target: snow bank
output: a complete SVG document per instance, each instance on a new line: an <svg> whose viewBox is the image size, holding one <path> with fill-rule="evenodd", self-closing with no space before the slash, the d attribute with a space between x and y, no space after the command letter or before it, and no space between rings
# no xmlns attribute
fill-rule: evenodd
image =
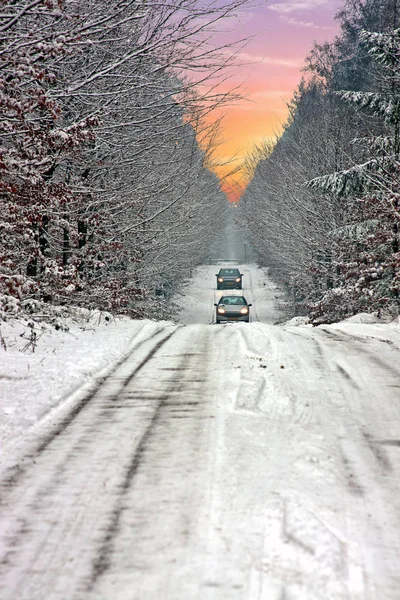
<svg viewBox="0 0 400 600"><path fill-rule="evenodd" d="M370 324L383 323L387 322L387 319L383 319L378 317L376 313L359 313L355 315L347 318L340 322L344 323L349 323Z"/></svg>
<svg viewBox="0 0 400 600"><path fill-rule="evenodd" d="M296 316L285 322L281 325L288 326L301 326L310 325L309 318L304 316Z"/></svg>

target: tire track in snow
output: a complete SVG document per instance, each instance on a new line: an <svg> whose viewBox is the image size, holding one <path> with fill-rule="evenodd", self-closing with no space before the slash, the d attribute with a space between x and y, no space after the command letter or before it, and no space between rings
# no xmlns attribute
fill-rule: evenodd
<svg viewBox="0 0 400 600"><path fill-rule="evenodd" d="M151 473L151 461L144 461L159 448L163 452L163 439L159 440L158 425L162 432L166 422L176 422L176 431L181 431L190 447L195 440L185 432L189 423L195 423L188 431L205 430L205 419L211 419L203 389L207 373L207 358L203 361L198 357L209 352L190 352L170 355L159 351L179 329L158 341L124 381L123 390L118 382L118 392L113 395L100 395L87 411L74 421L74 427L67 427L40 456L41 462L31 474L22 492L22 481L13 488L16 502L9 502L7 514L0 515L0 533L3 555L0 565L0 597L5 600L23 600L40 597L82 599L96 587L93 597L97 599L97 584L113 562L114 546L122 524L127 517L126 510L138 474ZM96 431L92 427L92 414L103 414L103 426ZM183 336L195 349L201 336L188 336ZM71 443L80 436L83 440L86 434L89 439L79 448L79 442L70 450ZM79 562L75 561L75 543L81 552ZM66 596L64 582L68 579L68 571L71 583ZM112 487L109 492L101 486L109 480ZM202 332L202 339L209 338L211 329ZM150 506L155 499L148 495ZM181 462L177 451L173 456Z"/></svg>
<svg viewBox="0 0 400 600"><path fill-rule="evenodd" d="M126 472L125 477L121 485L117 505L114 509L112 515L111 520L107 528L106 533L98 551L98 555L93 564L89 585L86 587L88 592L92 591L99 578L109 569L111 557L113 550L113 544L115 537L119 534L121 516L124 509L123 499L132 484L134 478L141 464L146 448L147 443L156 424L159 420L162 407L168 399L168 395L165 395L158 403L153 416L132 456Z"/></svg>
<svg viewBox="0 0 400 600"><path fill-rule="evenodd" d="M87 588L87 592L91 592L98 581L109 568L113 551L113 544L115 539L119 532L121 516L124 510L124 498L128 491L131 487L134 479L142 463L148 442L158 422L160 421L162 410L167 404L170 397L170 392L174 391L174 387L176 382L181 385L181 379L176 380L171 380L171 389L157 400L153 415L132 455L127 468L124 479L120 485L120 491L116 506L113 511L110 522L108 526L104 537L92 566L92 573ZM138 373L152 357L159 348L156 348L147 358L133 374L128 378L124 387L125 389L133 379ZM187 360L190 356L197 356L194 354L184 355L178 367L168 369L171 371L184 371ZM169 335L165 342L171 337Z"/></svg>
<svg viewBox="0 0 400 600"><path fill-rule="evenodd" d="M338 369L331 354L320 340L315 338L314 330L293 333L296 341L291 342L292 330L271 330L271 336L277 346L276 367L282 362L286 368L282 371L276 371L277 376L285 381L291 391L291 396L295 409L293 416L288 419L287 430L303 439L298 426L307 430L315 439L315 448L310 442L308 452L300 457L297 450L282 449L285 455L292 453L296 457L297 469L303 473L306 486L309 479L315 478L316 486L323 480L331 484L337 478L343 488L358 502L362 503L363 499L360 481L354 475L357 466L350 459L354 453L352 444L343 446L341 437L342 409L350 387L348 377ZM346 597L347 582L351 576L347 573L348 557L346 535L335 540L330 529L323 524L324 519L321 515L330 514L329 502L326 507L318 498L308 505L307 496L300 493L295 504L287 503L284 494L281 503L281 528L276 531L277 540L275 550L271 549L266 541L264 555L254 576L258 597L264 597L263 592L274 590L275 594L271 597L284 597L291 594L293 582L301 579L310 562L315 562L315 580L309 582L310 590L302 589L304 598L313 596L311 589L318 595L319 585L315 585L322 566L330 573L329 580L332 590L325 590L327 597ZM314 546L310 530L314 532L319 546ZM328 420L337 418L337 430ZM268 528L264 534L267 541L271 536ZM331 454L338 456L336 461L331 460ZM301 525L307 522L308 530ZM284 352L280 357L279 346ZM320 437L315 431L322 432ZM322 394L324 399L321 407ZM309 512L309 517L304 516Z"/></svg>
<svg viewBox="0 0 400 600"><path fill-rule="evenodd" d="M157 333L143 341L126 356L121 359L108 375L103 377L101 381L91 393L81 400L78 404L53 432L50 433L44 441L40 444L36 450L36 455L42 454L53 441L57 437L65 431L66 429L93 398L100 388L110 376L114 375L118 368L128 361L131 357L142 345L155 337ZM123 382L115 398L127 387L132 380L155 354L177 331L174 330L155 344L155 345Z"/></svg>
<svg viewBox="0 0 400 600"><path fill-rule="evenodd" d="M360 386L358 384L354 379L348 372L348 371L337 362L335 362L335 365L340 375L353 387L357 390L360 390Z"/></svg>
<svg viewBox="0 0 400 600"><path fill-rule="evenodd" d="M51 443L64 434L68 435L68 429L85 407L89 407L91 402L102 387L131 357L143 344L150 341L161 332L157 331L138 344L114 366L107 376L102 377L90 394L84 397L81 401L49 436L36 449L36 454L32 456L32 461L20 468L5 480L1 484L2 497L0 506L6 506L7 493L16 493L22 484L21 478L29 475L29 470L35 467L36 460L43 456ZM61 457L61 461L53 465L53 473L48 484L34 491L36 497L30 498L24 493L31 516L40 512L47 498L52 496L59 485L63 483L65 471L72 458L79 452L83 453L85 449L84 445L78 441L71 450ZM32 528L29 518L19 518L19 523L7 540L7 548L0 560L0 573L5 568L9 568L13 558L24 541L28 536ZM113 398L107 400L113 402L124 390L164 344L176 333L177 329L173 330L155 344L152 348L140 362L123 381L122 386ZM88 432L84 430L84 437Z"/></svg>
<svg viewBox="0 0 400 600"><path fill-rule="evenodd" d="M342 331L338 333L322 328L315 331L320 331L324 333L327 338L330 338L335 341L344 343L354 349L357 353L362 354L367 357L370 362L385 370L399 380L400 376L400 371L387 362L383 360L369 349L368 343L372 341L382 344L395 345L389 340L384 340L374 337L363 337L352 335Z"/></svg>
<svg viewBox="0 0 400 600"><path fill-rule="evenodd" d="M392 582L393 590L398 589L397 557L399 516L397 499L398 495L399 456L397 451L388 452L381 440L385 437L386 423L394 437L398 439L398 396L394 388L398 387L400 375L393 351L393 345L375 336L360 336L320 328L308 329L299 332L308 340L317 337L324 350L325 376L331 383L330 387L322 385L327 397L336 403L335 411L331 411L332 424L331 451L338 457L337 470L350 497L348 506L344 505L346 536L350 541L347 545L348 578L351 586L354 579L361 592L366 586L373 597L380 596L380 583L383 577ZM365 431L367 427L374 431L374 436Z"/></svg>
<svg viewBox="0 0 400 600"><path fill-rule="evenodd" d="M95 384L91 391L78 401L50 434L35 448L29 453L29 457L33 463L48 447L54 440L64 432L96 395L101 388L107 381L111 377L117 372L119 368L129 361L133 354L139 350L144 344L150 341L160 334L160 328L148 337L142 340L137 344L127 353L104 375L100 378L96 380ZM0 482L0 508L4 500L5 493L8 488L14 488L29 469L31 464L23 464L19 463L5 470L5 475ZM175 332L175 330L160 341L139 364L136 368L134 372L130 374L122 384L122 390L128 385L135 374L141 370L154 354Z"/></svg>
<svg viewBox="0 0 400 600"><path fill-rule="evenodd" d="M364 431L363 433L364 437L376 460L385 474L390 474L393 470L393 468L389 458L386 452L382 447L382 445L385 445L385 440L376 440L368 433ZM400 446L400 441L396 443Z"/></svg>
<svg viewBox="0 0 400 600"><path fill-rule="evenodd" d="M255 300L254 288L252 274L251 268L247 270L247 275L249 279L249 283L250 283L249 287L251 294L251 301L253 305L251 309L251 322L258 322L260 321L258 313L258 307L254 300Z"/></svg>
<svg viewBox="0 0 400 600"><path fill-rule="evenodd" d="M176 355L172 357L164 356L164 358L181 358L176 366L162 367L158 368L159 372L171 373L172 378L168 376L164 383L167 390L152 399L155 403L154 413L148 425L130 458L123 481L119 487L120 491L108 526L97 551L97 556L93 562L91 575L85 591L90 594L94 593L96 598L99 582L112 567L116 541L121 531L121 522L129 502L128 495L133 493L136 476L151 473L155 449L160 448L160 433L157 429L168 427L168 422L175 420L192 418L198 422L205 419L214 419L213 415L203 414L207 400L201 399L187 400L188 391L193 391L193 383L202 385L198 388L202 388L207 375L205 368L205 362L199 365L199 356L206 353L187 352L182 355ZM189 507L181 506L183 516L190 519L190 515L184 515ZM140 388L135 390L135 396L140 397L142 393ZM203 337L208 341L210 336L203 333ZM200 376L193 379L193 371ZM183 377L176 377L175 374L181 373ZM145 523L147 518L142 515ZM183 400L178 399L183 396ZM146 491L141 489L141 493Z"/></svg>
<svg viewBox="0 0 400 600"><path fill-rule="evenodd" d="M324 345L328 342L328 344L338 344L348 346L351 344L350 338L338 336L329 330L322 329L306 330L309 332L308 343L312 343L317 352L313 359L320 377L325 379L328 372L332 380L332 386L328 393L333 406L336 406L340 410L344 409L345 405L345 401L349 399L349 384L354 392L359 393L361 389L355 380ZM343 435L338 431L338 435L335 443L342 467L342 472L348 492L353 496L363 496L365 492L358 471L359 466L352 461L351 457L354 453L353 443L346 442L342 439ZM314 336L315 331L328 334L327 340L321 341ZM341 422L341 417L338 421L338 427Z"/></svg>

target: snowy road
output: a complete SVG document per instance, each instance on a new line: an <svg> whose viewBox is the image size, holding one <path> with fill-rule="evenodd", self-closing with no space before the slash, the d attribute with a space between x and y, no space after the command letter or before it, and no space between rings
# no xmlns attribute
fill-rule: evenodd
<svg viewBox="0 0 400 600"><path fill-rule="evenodd" d="M0 504L0 599L5 600L278 600L344 599L399 600L400 590L400 326L392 325L347 323L316 328L272 325L278 314L274 289L256 268L243 266L246 298L255 306L251 324L212 325L215 266L200 268L182 302L181 325L143 326L133 348L110 373L72 405L61 407L59 417L39 426L18 458L9 456L2 462Z"/></svg>

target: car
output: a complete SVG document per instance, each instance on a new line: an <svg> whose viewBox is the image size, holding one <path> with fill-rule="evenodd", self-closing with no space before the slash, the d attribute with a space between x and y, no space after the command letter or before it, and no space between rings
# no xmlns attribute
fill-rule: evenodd
<svg viewBox="0 0 400 600"><path fill-rule="evenodd" d="M216 308L216 323L236 321L234 322L249 322L249 315L250 313L249 308L253 305L247 302L244 296L234 295L236 296L222 296L218 303L213 304Z"/></svg>
<svg viewBox="0 0 400 600"><path fill-rule="evenodd" d="M242 289L242 278L243 276L237 268L221 268L216 275L217 279L217 289Z"/></svg>

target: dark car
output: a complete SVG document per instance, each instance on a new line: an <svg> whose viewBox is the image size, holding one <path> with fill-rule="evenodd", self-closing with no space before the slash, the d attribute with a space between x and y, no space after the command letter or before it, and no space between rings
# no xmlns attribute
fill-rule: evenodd
<svg viewBox="0 0 400 600"><path fill-rule="evenodd" d="M249 307L253 305L248 303L243 296L222 296L217 304L213 304L216 306L216 322L217 324L222 322L233 321L249 322Z"/></svg>
<svg viewBox="0 0 400 600"><path fill-rule="evenodd" d="M242 289L242 275L237 268L221 268L216 275L217 279L217 289Z"/></svg>

